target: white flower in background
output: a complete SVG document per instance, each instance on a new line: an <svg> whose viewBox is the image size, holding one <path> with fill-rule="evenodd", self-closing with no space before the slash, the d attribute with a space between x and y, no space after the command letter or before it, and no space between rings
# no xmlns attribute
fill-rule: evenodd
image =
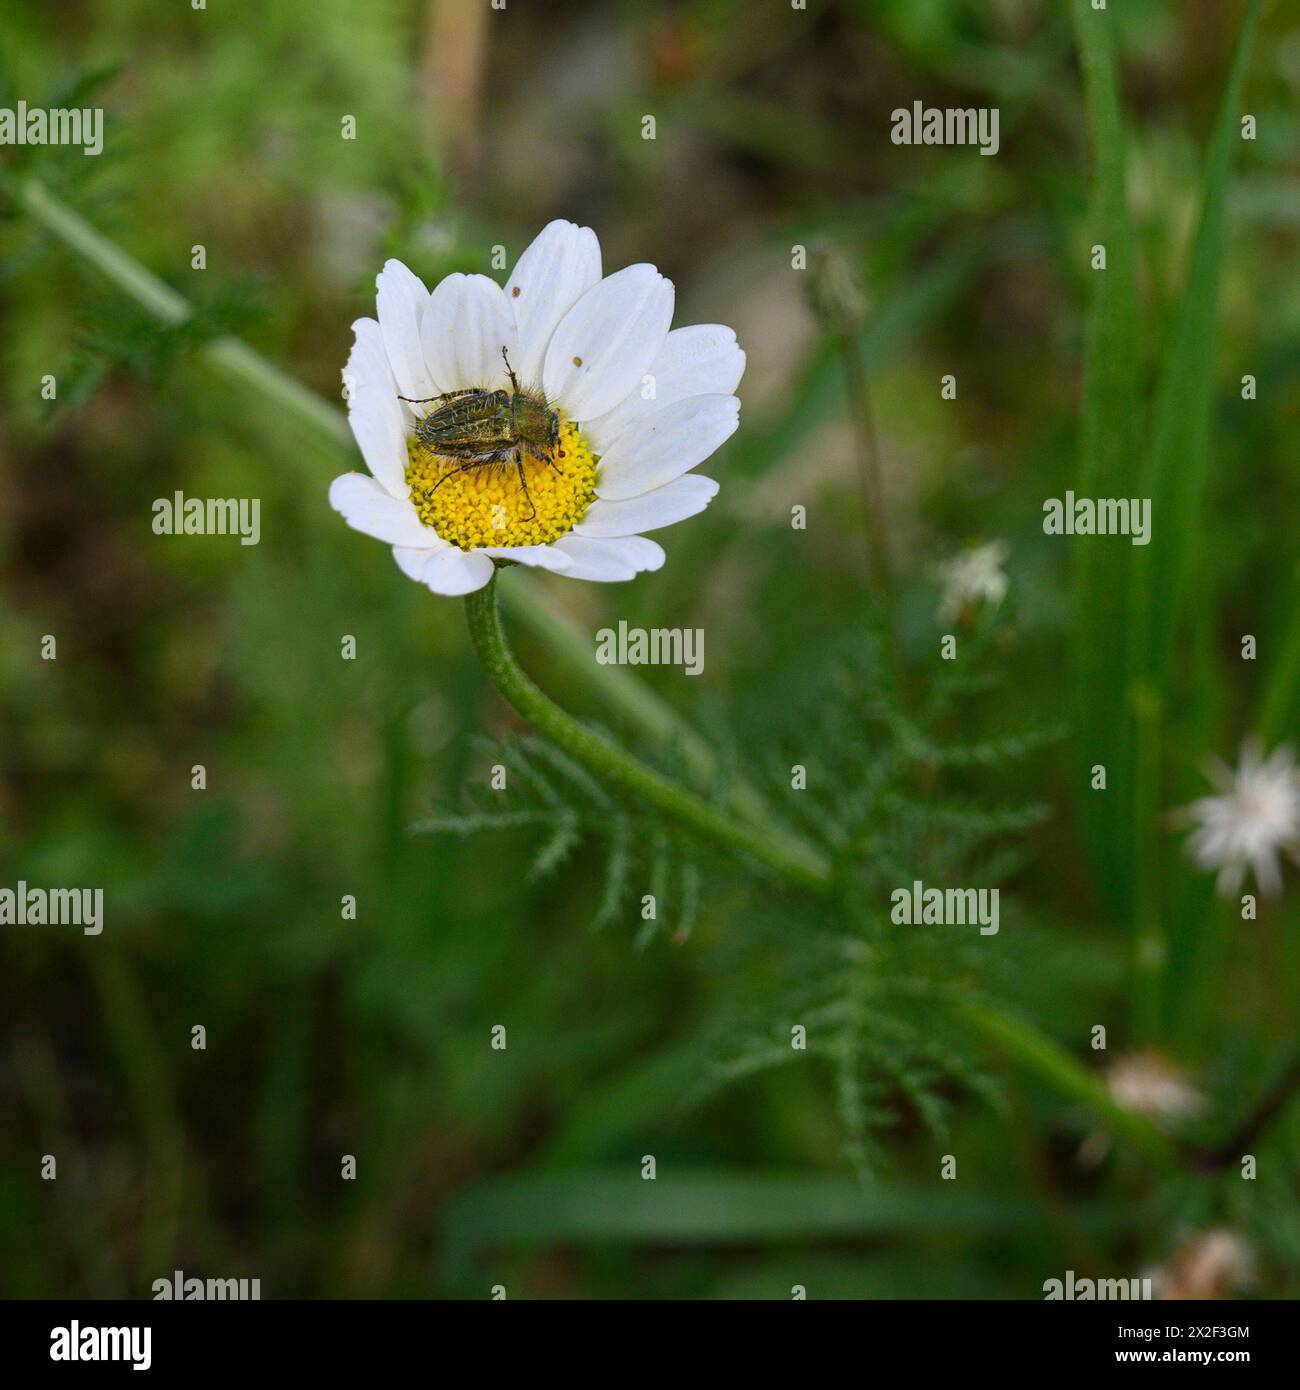
<svg viewBox="0 0 1300 1390"><path fill-rule="evenodd" d="M1120 1056L1102 1072L1102 1080L1115 1103L1124 1109L1144 1116L1159 1126L1177 1123L1201 1113L1206 1107L1206 1097L1192 1083L1186 1071L1165 1054L1153 1049ZM1095 1169L1103 1162L1111 1148L1112 1136L1105 1130L1095 1130L1086 1135L1078 1151L1078 1162L1086 1169Z"/></svg>
<svg viewBox="0 0 1300 1390"><path fill-rule="evenodd" d="M967 549L940 565L938 574L944 587L938 615L945 620L955 621L969 609L982 602L997 606L1003 601L1008 588L1008 579L1003 568L1010 552L1004 542L995 541L984 545Z"/></svg>
<svg viewBox="0 0 1300 1390"><path fill-rule="evenodd" d="M329 501L351 526L390 545L401 570L439 594L461 595L484 586L498 557L588 580L620 581L663 565L664 550L643 535L701 512L717 492L717 482L689 471L709 457L738 426L739 403L734 393L746 361L731 329L709 324L671 330L674 286L648 264L633 265L602 278L600 246L592 230L555 220L525 249L504 289L486 276L453 274L430 291L405 265L390 259L377 278L377 319L359 319L345 374L351 426L371 475L350 472L333 481Z"/></svg>
<svg viewBox="0 0 1300 1390"><path fill-rule="evenodd" d="M1198 1300L1221 1299L1254 1282L1256 1276L1254 1250L1237 1232L1226 1228L1215 1228L1191 1235L1152 1276L1156 1296L1163 1300Z"/></svg>
<svg viewBox="0 0 1300 1390"><path fill-rule="evenodd" d="M1186 1073L1164 1054L1153 1051L1143 1051L1118 1058L1104 1073L1105 1082L1112 1097L1118 1105L1156 1120L1179 1120L1196 1114L1205 1107L1205 1098L1189 1081Z"/></svg>
<svg viewBox="0 0 1300 1390"><path fill-rule="evenodd" d="M1281 890L1278 851L1286 851L1295 859L1300 853L1300 774L1290 747L1278 747L1266 761L1257 746L1249 743L1243 747L1241 762L1235 773L1216 760L1208 774L1220 794L1197 800L1185 809L1183 818L1196 826L1188 844L1199 867L1218 870L1218 890L1224 894L1235 893L1250 868L1262 893L1273 895Z"/></svg>

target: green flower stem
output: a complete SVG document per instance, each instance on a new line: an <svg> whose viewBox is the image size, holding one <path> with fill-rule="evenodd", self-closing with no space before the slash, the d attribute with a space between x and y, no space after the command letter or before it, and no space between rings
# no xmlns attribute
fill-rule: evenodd
<svg viewBox="0 0 1300 1390"><path fill-rule="evenodd" d="M841 325L835 333L842 360L858 451L859 475L870 554L869 558L878 591L885 602L891 601L893 594L893 568L890 556L890 537L879 449L870 394L858 328L853 325Z"/></svg>
<svg viewBox="0 0 1300 1390"><path fill-rule="evenodd" d="M535 586L515 586L508 595L507 608L574 675L592 689L602 709L619 713L628 723L676 754L697 788L710 791L720 778L719 760L711 747L633 674L621 668L593 664L590 638L539 595ZM192 304L93 227L35 178L17 178L0 171L0 186L18 206L162 322L175 327L193 316ZM199 352L206 362L241 389L247 389L346 459L355 448L343 412L299 383L240 340L225 335L204 345ZM727 775L726 794L730 808L758 824L768 824L772 815L760 793L740 775Z"/></svg>
<svg viewBox="0 0 1300 1390"><path fill-rule="evenodd" d="M723 779L727 804L738 814L758 825L769 825L774 817L762 794L740 774L729 769L724 777L714 750L642 681L622 667L594 663L592 638L540 596L536 585L515 585L503 590L499 599L507 612L527 626L538 643L590 689L603 710L617 712L628 724L680 759L686 775L697 789L707 792Z"/></svg>
<svg viewBox="0 0 1300 1390"><path fill-rule="evenodd" d="M4 181L17 205L86 260L151 313L169 326L178 326L194 316L192 304L97 231L34 178ZM239 339L223 335L204 345L203 357L240 389L251 388L270 404L336 444L348 448L351 439L344 417L317 394L274 367Z"/></svg>
<svg viewBox="0 0 1300 1390"><path fill-rule="evenodd" d="M830 864L811 846L778 830L747 824L711 805L668 778L625 753L613 743L578 722L543 693L522 670L511 651L501 623L497 597L497 573L484 588L466 596L466 611L471 639L491 681L503 698L541 733L599 777L643 799L685 827L695 831L742 858L754 860L793 885L820 895L830 891L834 880Z"/></svg>
<svg viewBox="0 0 1300 1390"><path fill-rule="evenodd" d="M1052 1039L1013 1017L972 1004L958 1003L953 1006L956 1014L1024 1067L1038 1075L1056 1090L1085 1104L1114 1130L1139 1146L1163 1168L1172 1169L1179 1165L1178 1152L1171 1140L1141 1114L1117 1104L1101 1079Z"/></svg>

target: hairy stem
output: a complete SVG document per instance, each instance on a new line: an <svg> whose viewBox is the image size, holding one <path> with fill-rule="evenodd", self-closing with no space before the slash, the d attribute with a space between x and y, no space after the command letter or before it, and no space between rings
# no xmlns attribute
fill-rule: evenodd
<svg viewBox="0 0 1300 1390"><path fill-rule="evenodd" d="M882 471L867 376L858 335L851 325L838 325L836 336L843 366L858 454L859 476L874 583L883 600L891 601L893 590L893 573Z"/></svg>
<svg viewBox="0 0 1300 1390"><path fill-rule="evenodd" d="M97 231L34 178L5 182L17 204L162 322L176 327L193 317L194 309L191 303ZM345 448L350 442L345 418L316 393L279 370L238 339L223 335L206 344L203 353L209 363L240 388L251 388L273 406Z"/></svg>
<svg viewBox="0 0 1300 1390"><path fill-rule="evenodd" d="M505 612L523 623L542 647L582 680L604 711L616 711L630 726L673 754L696 789L707 793L717 787L731 809L755 824L771 824L772 813L760 791L739 772L723 768L713 748L637 677L620 666L592 664L592 637L539 596L536 585L514 585L500 594Z"/></svg>
<svg viewBox="0 0 1300 1390"><path fill-rule="evenodd" d="M541 733L599 777L629 793L639 796L686 828L695 831L743 859L754 861L793 885L820 895L829 891L834 881L830 864L813 847L785 833L740 822L629 755L608 740L577 721L541 691L523 671L512 653L500 622L496 573L484 588L465 597L470 638L494 686L507 702Z"/></svg>

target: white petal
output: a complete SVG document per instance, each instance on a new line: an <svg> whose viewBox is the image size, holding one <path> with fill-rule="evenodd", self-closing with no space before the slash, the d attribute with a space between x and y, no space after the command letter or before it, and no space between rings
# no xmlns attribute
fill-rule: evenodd
<svg viewBox="0 0 1300 1390"><path fill-rule="evenodd" d="M446 550L439 552L426 565L421 576L422 582L434 592L446 596L463 595L483 587L491 579L494 569L491 559L482 551L466 552L449 545Z"/></svg>
<svg viewBox="0 0 1300 1390"><path fill-rule="evenodd" d="M535 545L518 547L485 547L482 552L490 556L513 560L525 565L542 568L557 572L567 572L570 565L568 557L552 545Z"/></svg>
<svg viewBox="0 0 1300 1390"><path fill-rule="evenodd" d="M612 582L632 579L638 572L659 569L665 561L664 551L657 543L644 537L632 536L613 539L599 539L576 535L569 535L556 542L555 548L563 551L572 561L572 567L564 571L566 577L595 581Z"/></svg>
<svg viewBox="0 0 1300 1390"><path fill-rule="evenodd" d="M395 402L396 387L387 355L380 326L375 319L362 317L353 323L354 341L343 375L348 403L371 397L385 397Z"/></svg>
<svg viewBox="0 0 1300 1390"><path fill-rule="evenodd" d="M396 499L372 478L360 473L348 473L335 478L329 490L330 505L343 516L349 526L377 539L399 546L426 548L437 541L436 533L422 524L413 506L408 502Z"/></svg>
<svg viewBox="0 0 1300 1390"><path fill-rule="evenodd" d="M353 402L349 408L348 421L366 464L374 476L392 496L402 499L409 497L409 488L404 479L407 456L404 428L394 397L385 398L372 394L362 400Z"/></svg>
<svg viewBox="0 0 1300 1390"><path fill-rule="evenodd" d="M630 536L676 523L703 510L717 493L719 485L713 480L698 474L688 474L660 488L629 500L609 501L597 500L588 509L583 519L573 528L576 535L601 538Z"/></svg>
<svg viewBox="0 0 1300 1390"><path fill-rule="evenodd" d="M348 356L348 366L343 367L343 382L348 390L348 421L367 467L396 498L405 498L409 492L406 485L406 442L405 421L380 327L372 318L360 318L352 326L356 339Z"/></svg>
<svg viewBox="0 0 1300 1390"><path fill-rule="evenodd" d="M706 395L694 396L664 407L650 416L629 425L600 460L597 497L618 500L637 496L674 480L708 458L737 429L740 404L735 396Z"/></svg>
<svg viewBox="0 0 1300 1390"><path fill-rule="evenodd" d="M601 256L599 243L593 230L560 219L548 224L521 255L506 286L506 298L513 311L517 328L519 358L514 367L521 382L528 387L541 384L546 351L558 323L579 298L601 280Z"/></svg>
<svg viewBox="0 0 1300 1390"><path fill-rule="evenodd" d="M561 320L547 349L543 373L544 390L550 399L559 403L578 423L606 413L636 388L664 343L673 314L674 286L652 266L640 263L614 273L586 292Z"/></svg>
<svg viewBox="0 0 1300 1390"><path fill-rule="evenodd" d="M349 422L370 472L395 496L405 498L409 492L404 479L406 460L404 409L397 399L395 383L385 349L379 324L374 319L362 318L353 323L355 340L343 373L348 403Z"/></svg>
<svg viewBox="0 0 1300 1390"><path fill-rule="evenodd" d="M423 315L421 335L424 353L437 393L468 388L494 389L506 383L503 345L514 361L516 338L514 318L499 284L484 275L452 274L438 284Z"/></svg>
<svg viewBox="0 0 1300 1390"><path fill-rule="evenodd" d="M384 344L400 394L409 397L422 397L432 395L435 388L426 366L420 339L420 320L429 300L429 294L422 281L400 261L389 259L377 278L377 311Z"/></svg>
<svg viewBox="0 0 1300 1390"><path fill-rule="evenodd" d="M731 329L720 325L694 325L670 331L646 375L651 381L638 383L632 393L610 411L585 425L584 432L598 453L602 453L630 423L678 400L701 394L729 395L734 393L744 371L746 359ZM647 400L642 393L653 388L654 395Z"/></svg>
<svg viewBox="0 0 1300 1390"><path fill-rule="evenodd" d="M392 553L398 565L409 578L418 581L422 581L424 570L433 557L447 547L447 543L439 542L434 548L417 548L394 546Z"/></svg>

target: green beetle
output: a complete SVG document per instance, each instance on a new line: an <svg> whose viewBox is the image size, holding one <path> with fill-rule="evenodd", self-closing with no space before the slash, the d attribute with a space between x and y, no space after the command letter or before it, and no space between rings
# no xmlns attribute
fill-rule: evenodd
<svg viewBox="0 0 1300 1390"><path fill-rule="evenodd" d="M501 349L512 390L466 388L427 398L398 398L413 404L442 402L416 422L415 437L438 456L463 461L440 478L433 491L456 473L513 464L534 518L537 512L528 491L523 465L525 452L542 460L562 474L554 458L565 454L559 447L561 430L559 417L540 392L523 390L509 363L507 347Z"/></svg>

